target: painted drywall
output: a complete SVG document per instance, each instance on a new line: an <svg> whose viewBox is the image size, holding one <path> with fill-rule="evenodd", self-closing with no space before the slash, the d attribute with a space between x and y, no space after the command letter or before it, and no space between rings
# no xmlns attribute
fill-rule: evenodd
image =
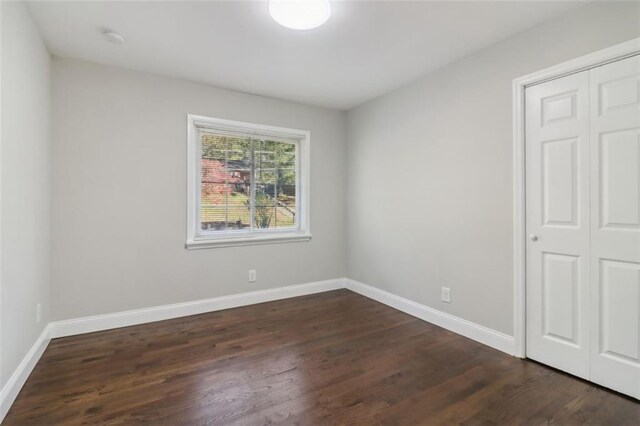
<svg viewBox="0 0 640 426"><path fill-rule="evenodd" d="M53 228L52 250L53 270L52 317L58 320L182 302L341 277L346 274L346 215L345 204L346 118L344 113L220 89L184 81L73 60L55 58L53 62ZM311 131L311 241L304 242L196 250L185 250L186 231L187 145L186 114L193 114ZM257 269L257 283L248 283L248 269Z"/></svg>
<svg viewBox="0 0 640 426"><path fill-rule="evenodd" d="M2 200L1 273L2 294L1 309L1 382L3 386L49 321L50 264L50 174L51 153L50 132L51 100L50 67L51 58L23 2L4 2L2 6L2 74L1 196ZM40 322L36 323L36 307L37 303L42 303L42 314Z"/></svg>
<svg viewBox="0 0 640 426"><path fill-rule="evenodd" d="M348 277L507 334L513 334L512 201L512 79L640 36L640 2L620 3L591 3L576 11L513 37L428 75L413 83L348 112ZM451 287L451 304L441 302L441 286Z"/></svg>

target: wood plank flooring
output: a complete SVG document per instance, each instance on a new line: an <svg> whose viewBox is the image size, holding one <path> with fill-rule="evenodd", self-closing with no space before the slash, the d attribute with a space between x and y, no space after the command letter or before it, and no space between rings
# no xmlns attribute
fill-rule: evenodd
<svg viewBox="0 0 640 426"><path fill-rule="evenodd" d="M147 422L156 425L260 425L272 424L335 425L351 424L374 425L452 425L559 424L640 425L640 405L636 401L533 362L520 360L346 290L331 292L137 326L52 340L5 419L4 425L133 424Z"/></svg>

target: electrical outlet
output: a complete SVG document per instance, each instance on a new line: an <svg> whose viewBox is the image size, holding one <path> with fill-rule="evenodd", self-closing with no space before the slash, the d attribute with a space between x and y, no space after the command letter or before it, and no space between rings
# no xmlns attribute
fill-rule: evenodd
<svg viewBox="0 0 640 426"><path fill-rule="evenodd" d="M249 279L248 279L250 283L252 282L256 282L257 280L256 270L252 269L250 270L249 271Z"/></svg>
<svg viewBox="0 0 640 426"><path fill-rule="evenodd" d="M38 303L36 307L36 322L39 323L41 322L42 316L42 307L41 303Z"/></svg>
<svg viewBox="0 0 640 426"><path fill-rule="evenodd" d="M441 300L446 303L451 303L451 292L450 288L446 287L442 287L441 290Z"/></svg>

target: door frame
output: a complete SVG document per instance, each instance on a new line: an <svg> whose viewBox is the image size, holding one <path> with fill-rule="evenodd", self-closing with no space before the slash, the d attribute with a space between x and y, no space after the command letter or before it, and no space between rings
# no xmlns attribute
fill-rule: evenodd
<svg viewBox="0 0 640 426"><path fill-rule="evenodd" d="M521 358L526 358L526 211L525 160L525 88L542 83L640 54L640 37L631 40L518 78L514 79L512 84L513 120L513 249L514 297L514 355Z"/></svg>

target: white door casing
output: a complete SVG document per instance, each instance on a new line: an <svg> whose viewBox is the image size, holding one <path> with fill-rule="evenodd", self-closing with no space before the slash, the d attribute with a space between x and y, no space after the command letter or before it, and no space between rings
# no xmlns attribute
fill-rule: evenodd
<svg viewBox="0 0 640 426"><path fill-rule="evenodd" d="M531 87L526 89L526 232L529 237L526 248L527 272L527 356L583 378L589 377L589 146L589 72L585 71Z"/></svg>
<svg viewBox="0 0 640 426"><path fill-rule="evenodd" d="M591 380L640 399L640 55L589 70L590 83L591 195L591 328Z"/></svg>

